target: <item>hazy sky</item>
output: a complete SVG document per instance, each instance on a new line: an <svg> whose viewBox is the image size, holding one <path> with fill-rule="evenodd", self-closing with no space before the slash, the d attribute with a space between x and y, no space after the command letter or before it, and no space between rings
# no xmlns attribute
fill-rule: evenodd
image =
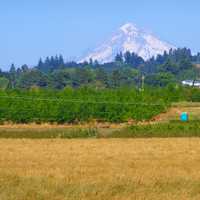
<svg viewBox="0 0 200 200"><path fill-rule="evenodd" d="M39 57L44 57L58 54L62 54L65 59L71 59L80 56L89 48L94 47L105 39L109 38L112 33L122 25L127 22L133 22L139 27L152 31L155 34L161 39L168 41L178 47L182 47L186 46L191 48L193 52L200 51L200 27L199 23L200 17L200 0L194 0L125 0L121 1L115 0L0 0L0 68L7 69L12 62L19 66L25 63L32 66L37 64Z"/></svg>

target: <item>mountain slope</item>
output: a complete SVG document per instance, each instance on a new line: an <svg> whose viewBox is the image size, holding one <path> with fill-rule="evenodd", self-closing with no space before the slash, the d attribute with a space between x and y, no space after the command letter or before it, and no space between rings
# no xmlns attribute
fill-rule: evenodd
<svg viewBox="0 0 200 200"><path fill-rule="evenodd" d="M119 30L111 37L111 39L105 42L100 46L95 49L80 61L81 62L85 61L89 61L91 57L93 60L97 60L101 63L104 63L113 61L117 53L121 52L124 53L127 51L133 52L140 56L145 60L147 60L154 56L156 56L159 54L163 54L165 50L166 51L168 52L172 47L172 49L176 48L174 46L160 40L155 36L149 33L142 30L141 30L131 23L128 23L122 26L121 26Z"/></svg>

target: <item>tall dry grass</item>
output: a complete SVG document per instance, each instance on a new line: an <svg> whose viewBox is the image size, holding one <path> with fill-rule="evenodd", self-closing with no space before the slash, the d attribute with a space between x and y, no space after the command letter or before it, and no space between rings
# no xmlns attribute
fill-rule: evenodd
<svg viewBox="0 0 200 200"><path fill-rule="evenodd" d="M4 139L0 140L0 200L6 200L88 200L184 200L200 200L200 139L195 139L191 138L189 139L110 139L71 140L16 140Z"/></svg>

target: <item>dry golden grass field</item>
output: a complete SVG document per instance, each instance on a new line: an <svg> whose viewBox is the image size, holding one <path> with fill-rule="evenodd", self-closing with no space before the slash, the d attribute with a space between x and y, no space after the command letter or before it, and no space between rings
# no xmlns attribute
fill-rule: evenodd
<svg viewBox="0 0 200 200"><path fill-rule="evenodd" d="M0 139L0 200L102 200L200 200L200 139L196 138L172 139L98 139L68 140L54 139L46 140Z"/></svg>

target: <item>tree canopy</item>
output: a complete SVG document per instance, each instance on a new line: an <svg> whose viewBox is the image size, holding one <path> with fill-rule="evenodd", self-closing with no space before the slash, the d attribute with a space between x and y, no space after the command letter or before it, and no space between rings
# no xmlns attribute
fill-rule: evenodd
<svg viewBox="0 0 200 200"><path fill-rule="evenodd" d="M45 59L40 58L38 62L37 66L31 68L25 64L17 69L13 63L8 72L4 72L0 71L1 88L5 89L7 88L12 89L19 88L28 89L36 86L38 87L45 88L62 89L69 86L76 88L84 86L88 86L96 88L115 88L123 86L129 86L140 87L142 77L145 76L145 84L152 86L157 86L162 87L173 82L177 84L186 79L197 80L199 79L199 69L195 68L196 64L200 63L200 53L193 55L191 54L191 50L186 48L172 50L156 57L153 57L147 61L135 54L130 52L124 52L126 53L119 52L113 62L101 64L97 61L93 61L91 58L89 62L78 63L76 62L65 62L62 55L48 57Z"/></svg>

